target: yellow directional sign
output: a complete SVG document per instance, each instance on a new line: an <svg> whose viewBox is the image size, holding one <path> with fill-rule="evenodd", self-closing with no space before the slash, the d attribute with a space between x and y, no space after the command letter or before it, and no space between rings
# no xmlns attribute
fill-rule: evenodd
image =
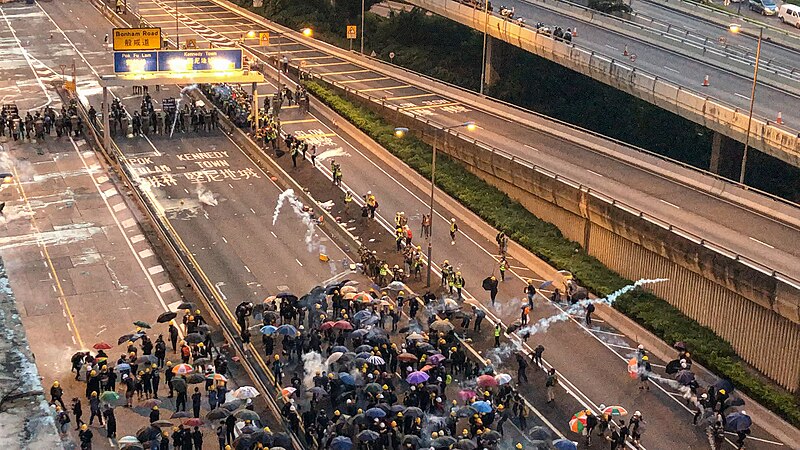
<svg viewBox="0 0 800 450"><path fill-rule="evenodd" d="M156 50L161 48L161 28L117 28L113 29L113 50L118 51Z"/></svg>
<svg viewBox="0 0 800 450"><path fill-rule="evenodd" d="M348 25L346 29L346 38L349 39L356 39L357 37L357 26L355 25Z"/></svg>
<svg viewBox="0 0 800 450"><path fill-rule="evenodd" d="M270 44L270 36L269 32L259 32L259 45L265 46L269 46Z"/></svg>
<svg viewBox="0 0 800 450"><path fill-rule="evenodd" d="M185 48L188 49L197 49L197 44L196 39L186 39L185 44Z"/></svg>

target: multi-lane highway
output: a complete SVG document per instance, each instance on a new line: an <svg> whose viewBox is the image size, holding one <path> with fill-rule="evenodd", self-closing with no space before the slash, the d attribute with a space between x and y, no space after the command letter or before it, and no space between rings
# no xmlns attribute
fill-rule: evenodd
<svg viewBox="0 0 800 450"><path fill-rule="evenodd" d="M247 46L265 57L275 57L279 52L289 58L292 65L301 65L318 75L396 106L404 112L419 115L448 126L473 120L482 128L470 137L501 149L619 200L627 204L787 275L799 278L794 262L799 252L784 243L794 241L799 236L796 208L750 192L744 192L730 184L658 159L630 148L466 92L389 66L376 61L363 59L320 42L293 36L272 37L271 47L261 47L253 40ZM181 36L195 35L199 44L233 42L249 31L265 29L267 25L232 11L212 1L198 0L180 3L187 6L180 11ZM175 21L171 3L140 2L140 12L149 22L168 30ZM596 145L614 151L616 158L596 149ZM752 208L740 205L745 200L761 207ZM579 142L563 137L559 133L577 138ZM692 180L691 186L677 180Z"/></svg>

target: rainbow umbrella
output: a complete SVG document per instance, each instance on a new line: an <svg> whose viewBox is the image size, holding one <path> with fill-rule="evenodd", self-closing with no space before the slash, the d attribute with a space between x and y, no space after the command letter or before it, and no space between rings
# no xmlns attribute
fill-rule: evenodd
<svg viewBox="0 0 800 450"><path fill-rule="evenodd" d="M365 292L361 292L359 293L354 295L352 299L354 302L369 303L371 302L373 298L367 293Z"/></svg>
<svg viewBox="0 0 800 450"><path fill-rule="evenodd" d="M628 414L628 412L624 407L620 406L608 406L602 410L602 413L607 415L614 416L624 416Z"/></svg>
<svg viewBox="0 0 800 450"><path fill-rule="evenodd" d="M585 411L581 411L575 414L574 414L572 418L569 423L570 430L576 433L581 433L586 428L587 422L587 417Z"/></svg>

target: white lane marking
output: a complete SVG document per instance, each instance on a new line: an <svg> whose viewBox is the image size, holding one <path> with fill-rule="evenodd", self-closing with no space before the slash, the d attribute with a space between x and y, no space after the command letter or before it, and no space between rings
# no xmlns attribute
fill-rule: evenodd
<svg viewBox="0 0 800 450"><path fill-rule="evenodd" d="M588 172L595 175L599 177L604 177L604 176L594 171L587 169L587 173Z"/></svg>
<svg viewBox="0 0 800 450"><path fill-rule="evenodd" d="M121 222L122 226L127 229L128 228L130 228L136 225L136 220L132 218L129 218Z"/></svg>
<svg viewBox="0 0 800 450"><path fill-rule="evenodd" d="M735 93L733 94L744 99L748 100L751 98L748 96L746 96L739 93Z"/></svg>
<svg viewBox="0 0 800 450"><path fill-rule="evenodd" d="M145 239L143 235L141 234L137 234L139 235L132 236L129 240L133 243L137 243L144 240Z"/></svg>
<svg viewBox="0 0 800 450"><path fill-rule="evenodd" d="M257 214L256 213L253 209L254 208L250 208L250 210L253 214Z"/></svg>
<svg viewBox="0 0 800 450"><path fill-rule="evenodd" d="M754 241L771 249L774 249L775 247L769 244L757 239L753 237L749 237L749 239Z"/></svg>
<svg viewBox="0 0 800 450"><path fill-rule="evenodd" d="M676 73L680 73L680 71L676 69L666 66L663 66L664 68L668 70Z"/></svg>
<svg viewBox="0 0 800 450"><path fill-rule="evenodd" d="M273 236L273 237L277 238L277 236L274 232L270 231L270 232Z"/></svg>
<svg viewBox="0 0 800 450"><path fill-rule="evenodd" d="M303 266L303 264L298 260L300 259L296 259L296 261L302 268Z"/></svg>
<svg viewBox="0 0 800 450"><path fill-rule="evenodd" d="M247 265L244 265L244 267L247 271L248 273L252 273L252 272Z"/></svg>
<svg viewBox="0 0 800 450"><path fill-rule="evenodd" d="M593 332L606 334L621 337L627 337L626 335L603 330L595 329L589 329L587 328L588 331Z"/></svg>
<svg viewBox="0 0 800 450"><path fill-rule="evenodd" d="M119 212L126 209L126 206L123 201L120 203L116 204L112 207L115 212Z"/></svg>
<svg viewBox="0 0 800 450"><path fill-rule="evenodd" d="M228 241L227 240L223 235L222 239L227 245Z"/></svg>
<svg viewBox="0 0 800 450"><path fill-rule="evenodd" d="M158 286L158 290L162 293L165 293L169 291L174 289L174 286L170 283L165 283Z"/></svg>
<svg viewBox="0 0 800 450"><path fill-rule="evenodd" d="M138 253L139 257L143 259L154 255L153 251L148 248L139 252Z"/></svg>
<svg viewBox="0 0 800 450"><path fill-rule="evenodd" d="M615 47L608 44L604 45L608 48L612 49L616 51L617 51L619 50Z"/></svg>
<svg viewBox="0 0 800 450"><path fill-rule="evenodd" d="M541 151L536 148L527 144L523 144L523 146L529 149L539 152L539 151Z"/></svg>
<svg viewBox="0 0 800 450"><path fill-rule="evenodd" d="M681 209L679 206L669 202L662 199L659 199L659 201L672 207L677 209Z"/></svg>
<svg viewBox="0 0 800 450"><path fill-rule="evenodd" d="M117 192L115 188L111 188L104 191L102 191L102 194L105 199L107 199L117 194Z"/></svg>
<svg viewBox="0 0 800 450"><path fill-rule="evenodd" d="M163 266L159 265L151 267L150 267L147 269L150 274L151 275L155 275L155 274L163 272L164 270Z"/></svg>
<svg viewBox="0 0 800 450"><path fill-rule="evenodd" d="M109 179L107 176L103 175L104 176L100 176L96 179L99 184L105 183L105 182L109 180Z"/></svg>
<svg viewBox="0 0 800 450"><path fill-rule="evenodd" d="M233 187L231 183L229 183L229 186L232 190L233 188Z"/></svg>
<svg viewBox="0 0 800 450"><path fill-rule="evenodd" d="M28 52L24 47L11 24L3 9L0 9L0 13L5 21L9 30L10 30L14 39L19 47L21 52L27 63L33 73L38 85L39 85L48 100L45 104L31 109L39 109L50 105L53 100L50 95L49 91L45 86L38 74L32 62L32 59Z"/></svg>

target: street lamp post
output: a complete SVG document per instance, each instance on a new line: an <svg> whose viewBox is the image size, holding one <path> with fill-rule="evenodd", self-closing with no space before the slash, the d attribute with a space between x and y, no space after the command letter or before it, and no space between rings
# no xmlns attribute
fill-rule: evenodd
<svg viewBox="0 0 800 450"><path fill-rule="evenodd" d="M746 134L744 148L741 165L740 172L739 182L744 184L745 180L747 158L748 154L750 137L751 126L752 122L755 98L761 51L763 34L763 27L760 27L756 51L754 69L753 80L750 99L749 111ZM729 30L734 33L738 33L741 28L739 25L733 24L729 26Z"/></svg>
<svg viewBox="0 0 800 450"><path fill-rule="evenodd" d="M365 0L361 0L361 21L360 44L360 52L363 56L364 52L364 39L365 7Z"/></svg>
<svg viewBox="0 0 800 450"><path fill-rule="evenodd" d="M488 8L489 0L484 0L484 14L485 12L484 20L483 43L482 57L481 76L479 93L482 95L484 94L484 89L486 73L486 60L488 32L488 25L489 13Z"/></svg>
<svg viewBox="0 0 800 450"><path fill-rule="evenodd" d="M427 247L427 259L428 261L426 279L426 287L430 288L431 284L432 263L432 227L434 215L434 205L435 183L437 152L439 137L440 132L446 137L448 131L457 128L463 127L470 131L474 131L477 127L473 121L466 122L438 129L435 133L432 149L431 176L431 183L429 207L429 211L430 223L428 233L429 233ZM395 135L402 138L408 130L407 128L395 128Z"/></svg>

